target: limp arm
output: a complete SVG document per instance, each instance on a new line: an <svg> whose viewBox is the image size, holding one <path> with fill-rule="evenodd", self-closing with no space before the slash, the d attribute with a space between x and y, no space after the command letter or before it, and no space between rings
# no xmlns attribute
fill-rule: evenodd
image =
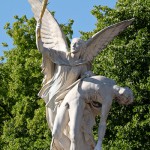
<svg viewBox="0 0 150 150"><path fill-rule="evenodd" d="M102 104L102 108L100 121L98 131L98 141L96 146L94 150L101 150L102 148L102 141L104 137L106 129L106 123L110 108L111 108L112 102L111 97L110 100L104 101Z"/></svg>

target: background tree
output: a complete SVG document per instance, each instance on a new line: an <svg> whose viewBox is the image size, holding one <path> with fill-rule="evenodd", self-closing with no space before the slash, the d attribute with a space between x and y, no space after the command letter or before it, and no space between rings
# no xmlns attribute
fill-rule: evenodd
<svg viewBox="0 0 150 150"><path fill-rule="evenodd" d="M118 105L117 103L114 103L108 119L107 126L108 126L103 146L104 149L120 150L131 149L146 149L150 146L148 138L149 139L150 109L149 104L150 78L149 74L150 54L149 49L150 45L149 41L150 19L149 12L150 14L150 3L146 0L118 0L116 7L113 9L103 6L95 6L91 12L97 19L96 27L93 32L82 33L82 38L87 39L97 32L105 27L123 20L134 18L136 18L132 25L112 42L110 44L93 62L93 70L95 74L107 76L113 79L122 86L128 86L133 90L135 98L133 105L127 107ZM16 22L11 26L8 22L5 27L9 36L13 39L14 47L12 50L5 52L4 57L6 61L1 61L3 62L0 66L0 85L1 83L0 92L0 149L5 150L27 150L25 149L34 150L45 150L49 149L49 144L51 139L50 134L45 117L45 106L44 101L38 98L37 94L41 86L42 78L40 66L41 62L41 56L36 48L35 41L35 29L36 23L34 19L29 20L24 16L20 18L15 16ZM62 26L68 38L68 43L72 35L72 26L73 22L71 19L68 24ZM96 137L97 126L95 126L94 131ZM3 42L4 47L8 45Z"/></svg>
<svg viewBox="0 0 150 150"><path fill-rule="evenodd" d="M149 141L150 135L149 129L150 119L150 107L149 103L150 91L150 44L149 40L150 34L150 3L146 0L118 0L117 4L114 10L107 7L99 6L95 6L92 13L97 19L96 29L92 32L86 33L82 32L84 40L88 38L93 34L107 26L120 21L128 19L135 18L135 20L132 25L119 36L97 57L93 63L93 70L96 74L100 74L111 78L117 81L117 83L123 86L129 86L133 91L135 96L133 105L125 107L126 106L120 106L115 102L112 108L108 120L108 126L105 138L104 149L124 150L125 149L141 149L146 150L150 145Z"/></svg>
<svg viewBox="0 0 150 150"><path fill-rule="evenodd" d="M38 51L35 44L35 29L36 23L33 18L29 20L24 16L20 18L18 16L14 16L16 20L12 26L8 23L3 27L7 30L7 34L13 39L14 48L11 50L4 53L5 60L0 66L0 81L1 85L0 90L1 95L0 96L0 117L1 115L0 122L0 145L1 143L0 149L7 150L23 150L27 149L34 150L32 149L40 150L44 150L49 149L49 146L51 138L50 134L46 120L45 113L45 106L44 101L37 96L38 93L41 87L42 80L41 67L40 69L41 61L41 55ZM68 24L61 25L68 38L68 42L71 37L73 32L71 28L73 21L69 20ZM7 46L7 43L2 45Z"/></svg>

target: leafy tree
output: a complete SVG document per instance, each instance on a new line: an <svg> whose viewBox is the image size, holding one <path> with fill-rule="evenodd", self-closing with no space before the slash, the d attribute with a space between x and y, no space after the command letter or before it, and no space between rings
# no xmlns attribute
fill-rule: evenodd
<svg viewBox="0 0 150 150"><path fill-rule="evenodd" d="M3 120L3 126L1 126L3 132L1 138L3 150L4 149L14 150L14 146L17 149L27 149L30 147L35 147L40 142L46 143L41 145L49 146L47 142L42 141L49 141L46 139L50 138L44 133L48 132L48 128L46 125L44 114L37 118L37 116L40 112L43 113L44 103L37 97L37 93L40 87L41 78L40 69L41 56L36 49L35 42L35 36L34 31L35 21L34 19L28 20L25 15L21 18L15 16L16 21L11 28L9 22L5 26L6 31L7 29L7 33L13 40L14 44L14 48L10 51L5 52L6 62L2 64L2 69L6 72L2 72L5 76L3 77L5 80L4 86L2 94L2 103L4 104L11 115ZM34 126L29 126L34 123ZM39 124L41 125L39 129ZM33 128L34 130L34 135L33 132Z"/></svg>
<svg viewBox="0 0 150 150"><path fill-rule="evenodd" d="M16 20L12 26L8 23L3 27L7 30L7 34L13 39L14 48L11 50L4 53L5 60L0 66L0 82L2 86L0 88L0 113L0 134L1 132L0 140L1 148L4 150L14 150L14 148L17 150L22 150L27 149L31 150L35 149L44 150L49 149L49 144L51 139L50 134L47 123L45 117L45 106L44 101L37 96L38 91L40 90L42 79L40 64L41 64L41 55L36 48L35 41L35 30L36 22L33 18L29 20L24 16L20 18L18 16L14 16ZM67 25L61 25L68 38L68 42L73 33L71 27L74 21L70 20ZM8 44L3 43L4 47Z"/></svg>
<svg viewBox="0 0 150 150"><path fill-rule="evenodd" d="M115 102L112 108L108 120L108 126L107 131L105 136L105 140L103 145L104 149L120 150L129 149L147 149L150 145L149 141L150 135L149 129L150 119L149 120L150 112L149 99L150 95L149 90L150 92L150 54L149 50L150 46L149 38L150 34L150 15L149 17L150 9L150 3L146 0L118 0L117 4L115 9L111 9L107 7L103 6L95 6L92 13L97 19L96 29L92 32L85 33L81 32L83 34L82 38L85 39L89 38L92 35L103 28L117 22L128 19L135 18L135 20L132 25L119 36L108 46L106 50L101 53L93 62L93 71L97 74L104 75L113 79L119 84L123 86L129 86L133 90L134 94L134 103L130 106L120 106Z"/></svg>
<svg viewBox="0 0 150 150"><path fill-rule="evenodd" d="M120 106L116 103L114 103L109 116L107 124L107 129L103 146L104 149L118 150L133 149L147 149L150 145L148 140L149 138L150 110L149 103L150 79L149 74L150 54L148 50L150 45L149 40L150 18L149 13L150 3L146 0L118 0L115 8L111 9L105 6L95 6L91 13L97 18L96 29L86 33L82 32L82 39L87 39L95 33L103 28L112 24L126 19L135 18L135 20L132 25L112 42L110 44L93 62L93 69L94 73L106 76L116 80L116 82L122 86L128 86L133 90L135 98L134 103L129 106ZM0 149L5 150L22 150L26 149L33 150L44 150L49 149L49 144L51 139L50 134L45 117L45 108L43 100L38 98L37 94L41 86L40 86L42 78L40 66L41 62L41 56L36 48L35 41L35 26L36 22L33 18L29 20L24 16L20 18L15 15L16 22L11 26L8 22L5 26L8 35L13 39L14 47L12 50L5 52L4 57L6 61L2 61L0 65L0 85L1 83L0 92ZM73 31L71 27L74 21L70 20L68 24L61 26L67 35L69 44ZM7 46L7 43L3 43L3 47ZM96 127L93 129L97 129L97 125Z"/></svg>

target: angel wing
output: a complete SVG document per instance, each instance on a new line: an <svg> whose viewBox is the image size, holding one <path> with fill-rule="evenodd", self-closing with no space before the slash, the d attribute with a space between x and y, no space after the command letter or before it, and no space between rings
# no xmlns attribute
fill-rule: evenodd
<svg viewBox="0 0 150 150"><path fill-rule="evenodd" d="M46 9L42 18L41 33L41 38L45 48L50 48L54 49L58 51L62 51L66 52L68 51L68 47L66 39L64 34L61 29L59 25L50 12ZM38 21L40 16L40 12L42 8L42 3L38 0L28 0L32 8L32 10L34 14L35 19Z"/></svg>
<svg viewBox="0 0 150 150"><path fill-rule="evenodd" d="M44 14L42 18L41 33L41 39L43 43L43 47L48 49L52 49L58 51L64 52L65 54L68 50L68 47L66 39L64 34L61 29L59 25L50 12L46 9L45 10ZM43 84L46 84L52 77L54 73L55 67L55 66L51 59L45 54L43 54L42 73L43 71L44 77ZM32 10L34 14L35 19L38 21L40 17L40 15L42 8L42 3L38 0L28 0L32 8Z"/></svg>
<svg viewBox="0 0 150 150"><path fill-rule="evenodd" d="M86 48L83 58L84 59L88 61L92 61L94 57L106 47L109 43L110 42L120 33L126 29L124 28L126 28L132 23L134 19L129 19L131 20L126 20L116 24L110 26L100 31L91 37L86 43L87 48Z"/></svg>

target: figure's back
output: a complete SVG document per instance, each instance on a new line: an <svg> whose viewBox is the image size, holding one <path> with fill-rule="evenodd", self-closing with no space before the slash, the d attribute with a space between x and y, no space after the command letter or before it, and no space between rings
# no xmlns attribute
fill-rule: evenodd
<svg viewBox="0 0 150 150"><path fill-rule="evenodd" d="M111 98L113 95L113 86L116 84L114 80L107 78L103 76L90 76L92 77L88 77L81 80L69 91L64 100L64 102L69 100L70 101L74 101L74 97L76 99L81 99L79 98L86 100L87 103L93 99L93 95L94 97L96 96L100 103L101 103L103 99L105 99L106 96L110 95ZM70 98L71 96L71 100Z"/></svg>
<svg viewBox="0 0 150 150"><path fill-rule="evenodd" d="M102 92L106 90L107 88L111 88L116 84L114 80L107 78L103 76L90 76L92 77L84 78L77 86L77 87L80 92L84 92L88 93L91 92L89 93L95 92L99 90Z"/></svg>
<svg viewBox="0 0 150 150"><path fill-rule="evenodd" d="M111 79L104 76L99 76L101 75L97 76L92 76L84 79L83 81L86 82L90 82L96 84L102 83L105 84L114 85L117 83L115 81Z"/></svg>

